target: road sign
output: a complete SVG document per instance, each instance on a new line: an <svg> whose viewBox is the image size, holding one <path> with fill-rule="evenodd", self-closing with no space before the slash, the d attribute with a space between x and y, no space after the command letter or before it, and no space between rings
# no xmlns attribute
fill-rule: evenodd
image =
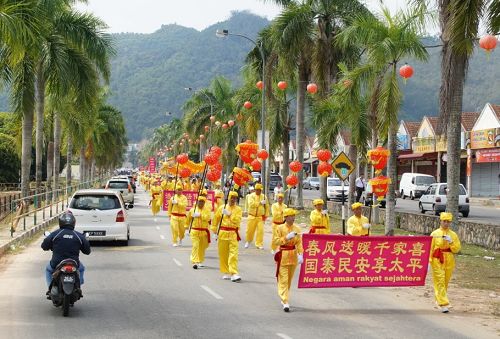
<svg viewBox="0 0 500 339"><path fill-rule="evenodd" d="M351 173L352 173L354 169L354 165L353 164L348 157L344 152L340 152L340 153L334 160L332 164L333 168L334 171L341 180L346 180Z"/></svg>

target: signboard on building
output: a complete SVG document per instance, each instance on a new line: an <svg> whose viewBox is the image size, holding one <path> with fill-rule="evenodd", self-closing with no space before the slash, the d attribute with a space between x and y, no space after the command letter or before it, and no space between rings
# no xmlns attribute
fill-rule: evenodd
<svg viewBox="0 0 500 339"><path fill-rule="evenodd" d="M446 138L442 137L443 138L439 138L436 142L436 152L446 152L447 150L447 142Z"/></svg>
<svg viewBox="0 0 500 339"><path fill-rule="evenodd" d="M500 128L493 128L491 129L487 129L481 130L471 131L471 148L476 149L489 148L500 147Z"/></svg>
<svg viewBox="0 0 500 339"><path fill-rule="evenodd" d="M476 162L479 163L493 163L500 162L500 147L495 149L481 150L477 150L476 153Z"/></svg>
<svg viewBox="0 0 500 339"><path fill-rule="evenodd" d="M436 143L434 137L427 137L423 138L414 138L412 144L412 149L414 153L431 153L435 152L436 147Z"/></svg>

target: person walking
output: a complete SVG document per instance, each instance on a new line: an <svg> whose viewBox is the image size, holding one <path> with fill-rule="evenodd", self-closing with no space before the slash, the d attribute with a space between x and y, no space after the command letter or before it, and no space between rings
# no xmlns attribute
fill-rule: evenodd
<svg viewBox="0 0 500 339"><path fill-rule="evenodd" d="M347 221L347 234L355 236L369 236L369 231L371 226L368 218L362 215L362 209L363 203L357 202L353 204L352 203L351 208L354 214Z"/></svg>
<svg viewBox="0 0 500 339"><path fill-rule="evenodd" d="M170 223L172 236L173 246L176 247L182 245L182 241L184 237L185 232L186 218L186 211L188 203L187 198L182 193L183 187L182 183L178 182L175 188L175 194L169 199L168 210L168 215L170 218Z"/></svg>
<svg viewBox="0 0 500 339"><path fill-rule="evenodd" d="M430 265L432 270L435 299L442 313L448 313L450 305L447 292L449 282L451 279L455 264L455 255L461 250L461 243L456 233L450 229L450 227L453 217L451 213L443 212L440 215L440 228L431 233L432 238L430 256Z"/></svg>
<svg viewBox="0 0 500 339"><path fill-rule="evenodd" d="M361 198L363 191L365 191L366 187L365 188L366 184L364 180L364 175L362 174L355 180L356 196L356 202L359 202Z"/></svg>
<svg viewBox="0 0 500 339"><path fill-rule="evenodd" d="M187 225L191 225L190 237L192 242L191 261L193 269L197 269L204 266L203 264L205 257L205 253L211 241L210 237L209 224L211 220L211 208L205 208L206 200L205 196L199 196L195 207L191 208L187 215Z"/></svg>
<svg viewBox="0 0 500 339"><path fill-rule="evenodd" d="M313 199L313 205L315 209L311 211L310 215L311 227L308 233L325 234L330 234L330 222L327 209L323 209L324 203L323 199Z"/></svg>
<svg viewBox="0 0 500 339"><path fill-rule="evenodd" d="M284 199L284 194L282 193L278 193L276 197L277 200L278 201L271 206L272 220L272 231L273 239L278 226L284 224L285 222L283 211L287 208L287 205L283 203ZM278 246L273 242L271 242L271 251L274 255Z"/></svg>
<svg viewBox="0 0 500 339"><path fill-rule="evenodd" d="M278 195L281 193L283 193L283 188L281 182L278 182L275 188L274 189L274 200L277 201L278 199Z"/></svg>
<svg viewBox="0 0 500 339"><path fill-rule="evenodd" d="M268 200L262 192L263 188L262 184L256 184L254 193L249 194L248 201L248 215L247 222L246 239L245 248L248 248L252 242L256 232L255 246L259 249L263 249L264 227L264 223L266 219L269 215L269 205Z"/></svg>

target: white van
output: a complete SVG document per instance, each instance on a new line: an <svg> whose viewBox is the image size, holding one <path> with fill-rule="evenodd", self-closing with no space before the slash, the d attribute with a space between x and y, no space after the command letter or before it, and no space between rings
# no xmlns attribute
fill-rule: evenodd
<svg viewBox="0 0 500 339"><path fill-rule="evenodd" d="M437 183L434 177L430 175L418 173L403 173L399 186L400 197L404 199L409 196L412 200L421 196L428 188L432 184Z"/></svg>

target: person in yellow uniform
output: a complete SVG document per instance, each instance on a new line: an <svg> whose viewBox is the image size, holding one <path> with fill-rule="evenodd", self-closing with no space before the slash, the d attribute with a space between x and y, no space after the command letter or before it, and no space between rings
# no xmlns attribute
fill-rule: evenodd
<svg viewBox="0 0 500 339"><path fill-rule="evenodd" d="M223 191L219 190L216 190L214 194L214 200L215 198L214 205L214 211L217 211L219 207L223 206L224 204L224 199L223 201L224 195Z"/></svg>
<svg viewBox="0 0 500 339"><path fill-rule="evenodd" d="M275 203L271 206L272 218L272 231L273 239L277 228L281 225L285 223L285 221L283 213L284 211L287 207L287 205L283 203L284 199L284 194L279 192L276 196L277 202ZM271 251L274 255L278 246L272 240L271 245Z"/></svg>
<svg viewBox="0 0 500 339"><path fill-rule="evenodd" d="M240 240L239 232L242 216L242 209L236 204L238 197L238 193L232 190L229 194L229 202L224 209L224 205L219 207L215 214L212 226L212 231L215 233L218 240L218 248L220 267L220 271L223 275L222 279L237 282L242 281L238 271L238 242ZM219 224L220 224L219 232L218 236L217 233Z"/></svg>
<svg viewBox="0 0 500 339"><path fill-rule="evenodd" d="M279 250L275 255L275 260L277 265L276 274L278 285L278 294L281 300L282 307L285 312L289 312L289 293L292 281L297 264L302 264L303 260L303 252L302 239L300 233L300 228L294 223L297 212L296 210L289 208L285 208L283 214L286 223L278 226L273 236L273 243L277 246L279 246Z"/></svg>
<svg viewBox="0 0 500 339"><path fill-rule="evenodd" d="M327 209L323 209L324 203L323 199L313 199L313 205L315 209L311 211L310 216L311 227L308 233L323 234L330 234L330 222Z"/></svg>
<svg viewBox="0 0 500 339"><path fill-rule="evenodd" d="M246 239L245 248L248 248L253 239L256 232L256 236L255 245L258 249L263 249L264 227L264 223L266 219L269 215L269 205L268 200L262 192L263 188L262 184L256 184L254 193L249 194L248 201L248 215L247 222Z"/></svg>
<svg viewBox="0 0 500 339"><path fill-rule="evenodd" d="M161 208L163 200L162 191L161 187L156 183L155 182L151 188L151 210L154 217L154 221L156 222L157 220L156 216L159 212Z"/></svg>
<svg viewBox="0 0 500 339"><path fill-rule="evenodd" d="M435 297L437 303L443 313L449 313L449 300L447 294L448 285L452 275L455 265L455 255L461 250L461 243L456 233L450 229L450 227L453 217L451 213L443 212L440 215L440 228L431 232L432 241L430 255L430 264L432 272Z"/></svg>
<svg viewBox="0 0 500 339"><path fill-rule="evenodd" d="M153 181L153 178L151 176L147 176L149 177L146 177L145 182L145 189L146 191L150 191L151 185Z"/></svg>
<svg viewBox="0 0 500 339"><path fill-rule="evenodd" d="M167 190L168 186L168 182L164 177L163 179L160 186L161 186L162 190Z"/></svg>
<svg viewBox="0 0 500 339"><path fill-rule="evenodd" d="M186 216L186 210L188 203L187 198L182 193L183 188L181 183L178 183L176 187L175 194L170 198L168 206L168 214L170 217L170 221L172 236L173 246L176 247L182 244L182 240L184 237L185 232Z"/></svg>
<svg viewBox="0 0 500 339"><path fill-rule="evenodd" d="M205 252L210 243L210 236L209 225L211 218L211 213L210 209L205 208L206 198L202 196L199 196L195 207L191 208L187 215L187 225L191 225L191 229L190 236L192 243L191 261L193 269L197 269L204 266L203 264L205 257Z"/></svg>
<svg viewBox="0 0 500 339"><path fill-rule="evenodd" d="M369 236L369 231L371 226L368 218L362 215L362 208L363 204L358 202L351 204L351 208L354 214L347 221L347 234L354 236Z"/></svg>

